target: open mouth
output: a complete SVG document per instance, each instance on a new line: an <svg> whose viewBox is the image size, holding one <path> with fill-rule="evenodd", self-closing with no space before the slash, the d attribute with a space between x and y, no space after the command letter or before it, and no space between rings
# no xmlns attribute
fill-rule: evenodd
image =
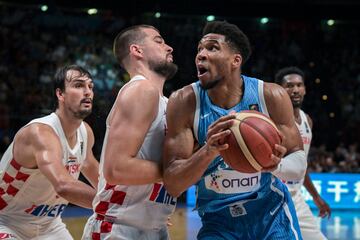
<svg viewBox="0 0 360 240"><path fill-rule="evenodd" d="M81 101L82 104L91 105L92 104L92 100L90 99L85 99Z"/></svg>
<svg viewBox="0 0 360 240"><path fill-rule="evenodd" d="M294 101L300 101L301 99L301 97L299 96L294 96L290 98Z"/></svg>
<svg viewBox="0 0 360 240"><path fill-rule="evenodd" d="M171 54L167 56L168 60L171 62L173 62L173 56Z"/></svg>
<svg viewBox="0 0 360 240"><path fill-rule="evenodd" d="M201 65L200 64L197 68L198 72L198 77L204 76L207 72L208 74L208 69Z"/></svg>

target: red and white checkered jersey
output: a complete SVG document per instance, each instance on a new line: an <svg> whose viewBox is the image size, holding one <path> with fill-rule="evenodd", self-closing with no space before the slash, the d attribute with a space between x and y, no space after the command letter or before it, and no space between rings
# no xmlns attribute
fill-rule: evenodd
<svg viewBox="0 0 360 240"><path fill-rule="evenodd" d="M305 113L300 109L300 114L301 122L300 124L296 123L297 126L299 130L303 143L306 159L308 156L312 138L312 130ZM292 192L300 191L304 181L303 177L300 181L292 182L291 181L285 182L290 192L294 193Z"/></svg>
<svg viewBox="0 0 360 240"><path fill-rule="evenodd" d="M39 169L29 169L21 166L13 156L13 151L21 151L21 149L17 149L13 142L8 148L2 158L0 164L0 216L5 215L7 219L13 219L20 222L22 221L31 222L36 224L40 224L48 222L59 216L65 208L69 201L57 195L50 181L41 173ZM77 131L77 144L71 149L68 144L59 119L55 113L52 113L44 117L33 120L24 127L36 123L40 123L50 125L59 138L63 149L63 163L70 173L76 180L79 176L81 166L85 158L87 143L87 131L83 122Z"/></svg>
<svg viewBox="0 0 360 240"><path fill-rule="evenodd" d="M164 188L163 183L159 183L133 186L117 185L109 185L104 178L103 174L104 150L107 144L108 132L110 128L109 119L114 109L111 109L106 123L107 127L100 163L100 177L98 191L93 203L94 211L98 214L117 223L132 226L141 229L156 229L162 227L166 224L167 218L175 209L176 199L170 196ZM162 158L162 146L165 135L166 123L166 112L167 98L160 95L159 102L158 113L146 135L143 143L137 155L138 158L145 159L157 162L160 162ZM126 84L130 84L134 81L145 80L143 76L138 75L133 78ZM118 92L120 93L123 88Z"/></svg>

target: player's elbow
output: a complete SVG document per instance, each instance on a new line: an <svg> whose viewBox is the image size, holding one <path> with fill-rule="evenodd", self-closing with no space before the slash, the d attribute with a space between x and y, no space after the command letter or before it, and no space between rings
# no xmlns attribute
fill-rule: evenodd
<svg viewBox="0 0 360 240"><path fill-rule="evenodd" d="M163 180L164 186L166 190L172 197L176 197L176 198L180 196L181 195L183 191L178 187L176 183L177 181L172 178L169 174L165 172L163 178Z"/></svg>
<svg viewBox="0 0 360 240"><path fill-rule="evenodd" d="M123 185L123 179L121 179L122 174L118 174L114 169L107 169L105 168L103 172L105 180L106 180L107 184L112 185L119 185L121 182Z"/></svg>
<svg viewBox="0 0 360 240"><path fill-rule="evenodd" d="M66 199L70 191L71 185L72 184L68 182L70 181L62 180L58 180L53 186L56 193L58 195Z"/></svg>
<svg viewBox="0 0 360 240"><path fill-rule="evenodd" d="M166 190L171 196L176 198L180 196L181 195L183 191L181 191L175 187L171 184L170 185L164 182L164 186Z"/></svg>

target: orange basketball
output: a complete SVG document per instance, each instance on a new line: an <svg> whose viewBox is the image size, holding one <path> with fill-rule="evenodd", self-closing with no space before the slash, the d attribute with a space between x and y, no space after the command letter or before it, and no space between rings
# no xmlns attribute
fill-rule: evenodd
<svg viewBox="0 0 360 240"><path fill-rule="evenodd" d="M237 113L234 125L230 128L231 132L226 141L229 145L228 149L221 151L221 155L226 163L232 168L238 171L246 173L252 173L261 171L264 168L275 167L276 163L271 160L271 154L275 152L275 144L279 144L281 142L281 138L278 129L272 120L260 112L250 110L248 111L244 111Z"/></svg>

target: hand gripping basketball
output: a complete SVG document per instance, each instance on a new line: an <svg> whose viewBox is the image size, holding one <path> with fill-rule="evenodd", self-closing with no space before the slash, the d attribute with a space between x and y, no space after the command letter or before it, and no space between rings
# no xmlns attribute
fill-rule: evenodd
<svg viewBox="0 0 360 240"><path fill-rule="evenodd" d="M243 111L236 114L236 119L233 120L234 124L230 127L231 133L226 138L225 142L229 145L227 149L221 151L220 153L226 163L232 168L241 172L250 173L258 172L264 169L268 169L275 168L278 162L273 160L272 154L278 155L274 144L281 144L281 136L279 131L273 121L265 115L256 111Z"/></svg>

